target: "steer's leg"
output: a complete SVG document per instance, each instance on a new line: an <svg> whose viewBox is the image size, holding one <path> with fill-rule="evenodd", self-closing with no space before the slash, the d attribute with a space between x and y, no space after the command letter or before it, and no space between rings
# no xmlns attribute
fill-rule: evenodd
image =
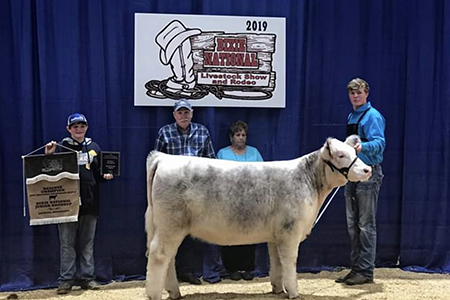
<svg viewBox="0 0 450 300"><path fill-rule="evenodd" d="M175 256L173 256L169 264L166 280L165 287L169 294L169 298L172 299L177 299L181 298L181 294L179 289L179 285L177 280L175 266Z"/></svg>
<svg viewBox="0 0 450 300"><path fill-rule="evenodd" d="M147 238L147 244L146 255L148 258L148 254L150 250L150 245L154 235L153 213L153 207L149 206L148 205L145 215L145 227Z"/></svg>
<svg viewBox="0 0 450 300"><path fill-rule="evenodd" d="M162 234L157 231L154 234L153 239L150 244L150 248L148 258L146 285L146 292L148 297L152 300L160 300L170 262L175 255L178 247L185 235L176 235ZM176 289L175 288L174 295L180 290ZM173 287L173 283L171 283L171 288ZM169 277L173 277L172 273Z"/></svg>
<svg viewBox="0 0 450 300"><path fill-rule="evenodd" d="M279 294L284 292L283 284L282 279L282 272L280 259L277 247L278 246L274 243L268 243L269 252L270 258L270 279L272 287L272 292L276 294Z"/></svg>
<svg viewBox="0 0 450 300"><path fill-rule="evenodd" d="M282 271L282 281L290 299L297 298L299 297L297 279L296 265L298 253L298 247L299 243L293 242L292 240L288 240L278 244L278 251L280 259Z"/></svg>

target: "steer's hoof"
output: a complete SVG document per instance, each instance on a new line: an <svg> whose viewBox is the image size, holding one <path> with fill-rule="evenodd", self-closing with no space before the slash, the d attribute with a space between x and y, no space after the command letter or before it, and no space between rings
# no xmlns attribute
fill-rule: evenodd
<svg viewBox="0 0 450 300"><path fill-rule="evenodd" d="M291 294L293 295L289 294L288 293L288 298L291 299L296 299L300 298L300 296L297 292L297 294Z"/></svg>
<svg viewBox="0 0 450 300"><path fill-rule="evenodd" d="M172 299L175 300L180 299L182 298L180 293L176 294L169 294L169 295L168 299Z"/></svg>
<svg viewBox="0 0 450 300"><path fill-rule="evenodd" d="M169 294L168 299L172 299L174 300L183 298L181 296L180 290L176 291L167 290L168 294Z"/></svg>
<svg viewBox="0 0 450 300"><path fill-rule="evenodd" d="M272 293L277 294L281 294L285 292L283 288L283 287L272 286Z"/></svg>

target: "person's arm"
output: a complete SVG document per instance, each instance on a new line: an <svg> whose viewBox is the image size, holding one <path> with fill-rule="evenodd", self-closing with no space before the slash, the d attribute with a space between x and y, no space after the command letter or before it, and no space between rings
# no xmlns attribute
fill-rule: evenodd
<svg viewBox="0 0 450 300"><path fill-rule="evenodd" d="M104 180L111 180L115 177L114 176L113 174L105 173L107 174L103 174L103 176L102 176ZM101 150L99 147L99 152L98 159L101 159L102 155L101 157ZM100 168L100 163L99 166Z"/></svg>
<svg viewBox="0 0 450 300"><path fill-rule="evenodd" d="M154 150L161 151L159 152L167 153L167 147L166 143L164 139L164 135L161 129L160 129L157 136L155 143Z"/></svg>
<svg viewBox="0 0 450 300"><path fill-rule="evenodd" d="M210 136L208 134L208 136L205 142L204 151L204 157L212 158L216 158L215 152L214 150Z"/></svg>
<svg viewBox="0 0 450 300"><path fill-rule="evenodd" d="M101 175L100 165L101 153L102 152L100 147L96 142L95 145L93 145L94 148L92 149L93 151L97 153L93 159L93 164L95 160L95 170L93 167L94 175L100 182L108 181L106 180L111 180L114 178L113 174L105 174ZM87 150L90 151L92 151L91 150Z"/></svg>
<svg viewBox="0 0 450 300"><path fill-rule="evenodd" d="M256 151L257 161L264 161L259 151L255 148Z"/></svg>
<svg viewBox="0 0 450 300"><path fill-rule="evenodd" d="M377 155L383 153L386 145L385 142L384 129L385 131L385 122L384 118L380 115L379 116L375 115L371 115L369 120L363 126L364 131L366 136L367 142L361 142L361 151L367 155Z"/></svg>
<svg viewBox="0 0 450 300"><path fill-rule="evenodd" d="M111 180L115 177L114 176L113 174L105 173L107 174L103 174L103 179L106 180ZM101 158L101 155L100 156Z"/></svg>

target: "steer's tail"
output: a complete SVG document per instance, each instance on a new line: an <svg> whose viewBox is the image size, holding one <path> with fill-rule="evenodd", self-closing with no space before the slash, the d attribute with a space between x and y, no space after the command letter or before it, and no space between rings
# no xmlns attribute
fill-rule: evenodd
<svg viewBox="0 0 450 300"><path fill-rule="evenodd" d="M158 158L158 151L153 151L148 155L146 167L147 171L147 176L146 180L147 184L147 209L145 215L145 227L147 234L147 249L146 253L147 257L150 249L150 244L153 238L155 227L153 217L153 201L152 197L153 179L157 168Z"/></svg>

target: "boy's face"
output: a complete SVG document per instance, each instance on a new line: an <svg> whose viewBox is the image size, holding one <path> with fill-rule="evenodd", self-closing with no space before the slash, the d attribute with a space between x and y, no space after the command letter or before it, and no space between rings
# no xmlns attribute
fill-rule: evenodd
<svg viewBox="0 0 450 300"><path fill-rule="evenodd" d="M70 126L67 126L67 129L73 139L79 142L81 142L84 140L88 127L85 123L76 123Z"/></svg>

